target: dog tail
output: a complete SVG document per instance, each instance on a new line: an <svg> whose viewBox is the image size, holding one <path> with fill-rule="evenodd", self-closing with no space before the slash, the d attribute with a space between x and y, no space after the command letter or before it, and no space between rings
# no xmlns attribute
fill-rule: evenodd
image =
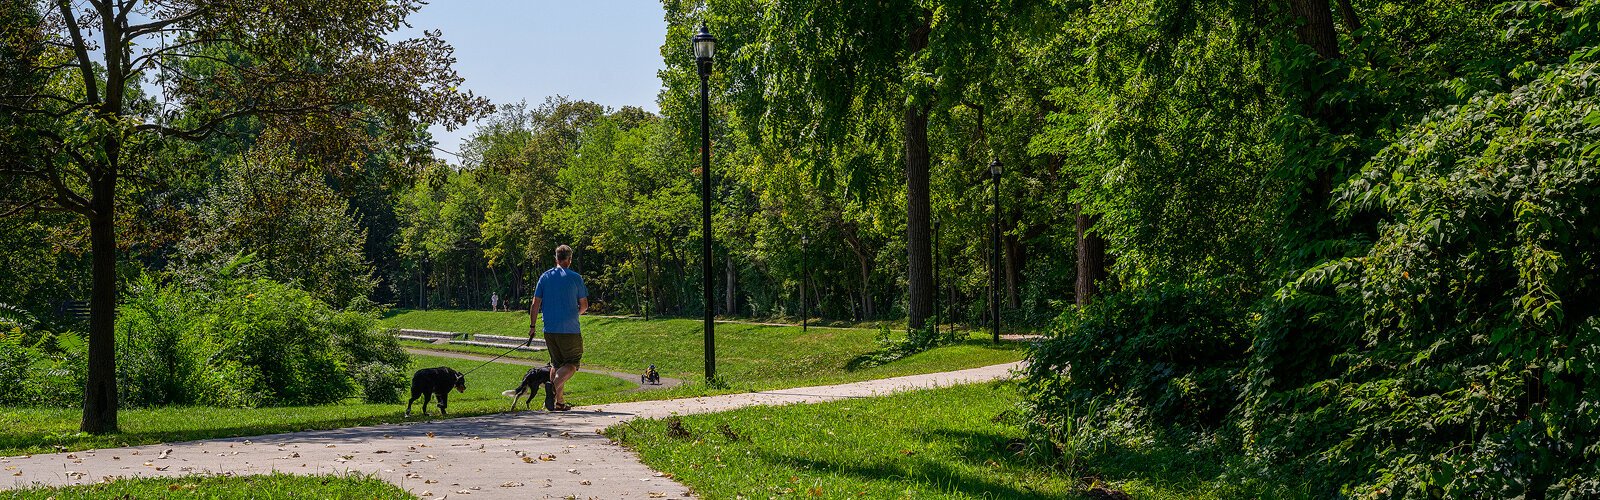
<svg viewBox="0 0 1600 500"><path fill-rule="evenodd" d="M507 390L502 392L502 395L506 397L514 397L518 394L516 390Z"/></svg>

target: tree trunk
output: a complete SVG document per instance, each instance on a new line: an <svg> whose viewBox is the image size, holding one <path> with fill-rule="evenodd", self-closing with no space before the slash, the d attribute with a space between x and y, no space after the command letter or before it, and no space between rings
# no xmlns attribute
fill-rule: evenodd
<svg viewBox="0 0 1600 500"><path fill-rule="evenodd" d="M736 273L736 268L733 262L731 252L725 260L725 276L726 280L724 304L724 314L733 315L737 314Z"/></svg>
<svg viewBox="0 0 1600 500"><path fill-rule="evenodd" d="M1334 25L1332 9L1329 0L1292 0L1290 10L1296 24L1296 33L1298 41L1311 47L1322 59L1336 59L1340 57L1339 47Z"/></svg>
<svg viewBox="0 0 1600 500"><path fill-rule="evenodd" d="M1107 266L1104 239L1094 229L1094 225L1099 221L1099 216L1084 213L1080 207L1076 216L1077 277L1075 291L1075 303L1080 307L1086 306L1100 294L1100 285L1107 275Z"/></svg>
<svg viewBox="0 0 1600 500"><path fill-rule="evenodd" d="M1007 306L1013 309L1020 308L1019 288L1020 270L1024 256L1024 249L1018 237L1014 235L1006 235L1002 241L1004 245L1006 292Z"/></svg>
<svg viewBox="0 0 1600 500"><path fill-rule="evenodd" d="M922 328L926 320L933 312L933 292L930 201L930 156L928 142L928 104L908 105L904 113L904 156L907 187L908 315L909 328ZM927 47L931 20L929 15L911 34L908 41L909 51L913 56Z"/></svg>
<svg viewBox="0 0 1600 500"><path fill-rule="evenodd" d="M115 344L115 317L117 293L115 224L114 199L116 175L109 166L103 177L92 185L94 196L89 218L91 238L92 276L87 378L84 395L84 404L80 430L92 434L104 434L118 431L118 407L114 348Z"/></svg>

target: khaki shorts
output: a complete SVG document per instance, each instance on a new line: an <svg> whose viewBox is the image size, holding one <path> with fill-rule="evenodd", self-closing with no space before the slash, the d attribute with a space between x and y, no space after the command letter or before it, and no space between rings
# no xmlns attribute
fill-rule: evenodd
<svg viewBox="0 0 1600 500"><path fill-rule="evenodd" d="M583 353L583 344L581 334L573 334L551 333L545 333L546 344L553 366L558 367L570 364L575 365L579 364Z"/></svg>

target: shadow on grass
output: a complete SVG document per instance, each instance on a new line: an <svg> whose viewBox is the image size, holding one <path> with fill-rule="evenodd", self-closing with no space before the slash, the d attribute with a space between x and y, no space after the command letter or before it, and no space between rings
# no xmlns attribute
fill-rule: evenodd
<svg viewBox="0 0 1600 500"><path fill-rule="evenodd" d="M760 452L759 457L765 461L804 469L828 472L855 477L863 481L875 484L890 481L917 484L914 488L926 491L956 492L976 498L1038 499L1061 499L1060 493L1041 492L1026 484L1016 487L991 478L979 477L976 473L963 471L937 461L919 458L913 458L897 464L848 464L769 452ZM996 478L1000 474L990 474Z"/></svg>
<svg viewBox="0 0 1600 500"><path fill-rule="evenodd" d="M852 372L884 366L916 355L944 347L965 346L997 351L1013 351L1021 349L1023 345L1013 342L1005 342L996 344L989 340L983 340L972 338L967 338L955 343L938 346L925 350L892 357L886 357L886 351L889 347L881 346L876 350L858 355L848 361L844 366L845 372Z"/></svg>

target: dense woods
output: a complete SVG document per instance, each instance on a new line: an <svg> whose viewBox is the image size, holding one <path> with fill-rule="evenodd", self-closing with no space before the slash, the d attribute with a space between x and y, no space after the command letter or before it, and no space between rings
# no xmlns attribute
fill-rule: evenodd
<svg viewBox="0 0 1600 500"><path fill-rule="evenodd" d="M252 254L259 277L291 284L336 307L488 308L491 293L522 305L557 244L572 243L600 313L695 316L708 307L723 316L958 324L984 324L994 295L1007 329L1047 333L1031 354L1026 386L1034 438L1026 452L1088 476L1082 457L1135 443L1174 442L1246 482L1303 484L1318 496L1600 497L1600 281L1600 167L1600 5L1593 1L1181 0L667 1L659 113L558 96L489 106L456 90L453 72L356 65L318 85L254 99L239 90L264 74L228 72L217 60L289 71L287 48L199 43L215 55L133 75L61 52L63 17L32 2L6 1L0 138L7 184L0 209L0 316L94 332L111 324L108 316L83 326L63 317L63 302L101 297L105 279L202 267ZM699 87L688 39L702 21L719 40L711 87L712 167L699 172ZM714 304L701 301L699 175L713 180ZM434 156L422 124L484 118L455 155ZM406 48L435 57L449 48L432 34L413 45L366 46L354 38L292 45L314 59L351 44L375 53ZM162 10L202 38L239 20L186 17ZM348 98L346 86L376 77L391 99ZM177 78L174 102L143 93L155 78ZM304 95L326 98L313 110L260 107ZM414 5L368 12L379 25ZM127 170L126 182L103 183L108 168ZM117 85L117 102L95 95Z"/></svg>

